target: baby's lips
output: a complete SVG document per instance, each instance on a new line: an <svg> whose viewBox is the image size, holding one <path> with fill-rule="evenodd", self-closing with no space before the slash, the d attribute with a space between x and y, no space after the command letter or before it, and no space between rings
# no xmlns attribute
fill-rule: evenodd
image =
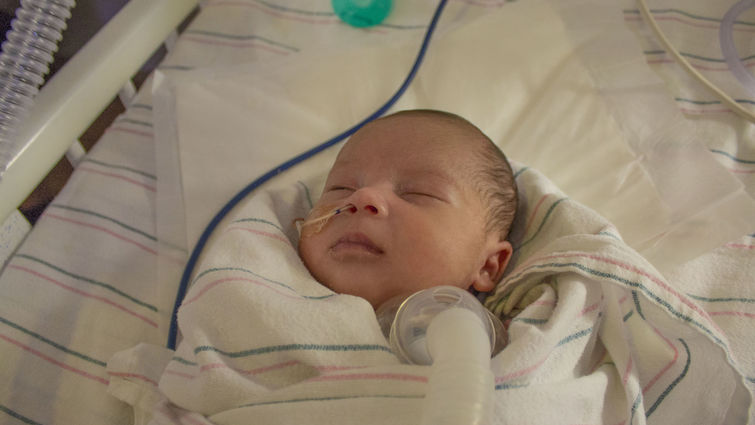
<svg viewBox="0 0 755 425"><path fill-rule="evenodd" d="M376 254L383 254L384 250L372 241L369 237L362 233L358 232L348 233L337 240L331 247L332 250L341 246L349 246L347 245L362 247L366 250Z"/></svg>

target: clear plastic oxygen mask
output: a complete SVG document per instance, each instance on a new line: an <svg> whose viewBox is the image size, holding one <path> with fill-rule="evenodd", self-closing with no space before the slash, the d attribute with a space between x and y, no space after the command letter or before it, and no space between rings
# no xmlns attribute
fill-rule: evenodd
<svg viewBox="0 0 755 425"><path fill-rule="evenodd" d="M492 398L494 390L494 379L490 364L491 356L502 350L507 341L507 334L499 319L482 306L478 300L468 292L453 286L439 286L420 291L404 299L399 298L388 301L379 307L376 313L384 333L389 338L394 353L403 361L411 364L432 365L422 416L422 424L482 424L487 422L492 408Z"/></svg>
<svg viewBox="0 0 755 425"><path fill-rule="evenodd" d="M428 351L426 337L431 323L440 313L452 308L462 308L468 310L477 318L488 337L488 342L490 347L489 358L493 356L502 350L507 342L507 333L501 322L493 313L486 309L482 305L472 294L459 288L450 286L437 286L406 296L400 296L390 299L378 307L376 314L384 335L388 338L395 353L403 362L411 364L428 365L433 364L433 358Z"/></svg>

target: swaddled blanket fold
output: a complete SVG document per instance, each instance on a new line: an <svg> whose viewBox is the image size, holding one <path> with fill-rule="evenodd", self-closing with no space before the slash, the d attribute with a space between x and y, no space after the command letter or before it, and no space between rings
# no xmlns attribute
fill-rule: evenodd
<svg viewBox="0 0 755 425"><path fill-rule="evenodd" d="M260 193L238 208L212 238L178 314L182 340L174 354L144 355L161 349L140 347L120 353L109 362L111 393L135 406L138 419L155 423L411 423L419 423L430 367L401 365L384 337L370 304L360 298L333 293L312 278L297 255L294 219L304 216L312 204L309 195L321 184L322 176L278 190ZM515 254L505 278L485 302L495 313L508 313L510 344L490 361L495 375L495 406L491 423L630 424L659 423L723 423L733 399L747 394L725 337L705 311L666 282L649 263L623 243L615 229L599 215L566 197L536 170L518 166L517 179L522 200L512 235ZM748 413L731 411L729 419Z"/></svg>

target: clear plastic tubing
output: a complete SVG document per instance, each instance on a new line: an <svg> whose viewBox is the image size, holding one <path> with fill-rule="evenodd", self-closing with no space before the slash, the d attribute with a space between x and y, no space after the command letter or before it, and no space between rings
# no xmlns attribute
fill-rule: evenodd
<svg viewBox="0 0 755 425"><path fill-rule="evenodd" d="M390 340L393 350L402 361L413 364L432 364L421 419L421 425L477 425L487 423L491 416L494 382L490 361L491 355L502 349L506 341L505 330L498 320L469 293L459 288L448 286L440 286L421 291L410 296L398 308L390 330ZM381 307L377 314L381 317Z"/></svg>
<svg viewBox="0 0 755 425"><path fill-rule="evenodd" d="M724 58L730 70L733 74L740 82L750 96L755 96L755 78L747 69L737 52L733 38L733 26L738 16L742 13L751 8L755 7L755 0L741 0L732 6L727 12L722 20L719 30L720 43Z"/></svg>
<svg viewBox="0 0 755 425"><path fill-rule="evenodd" d="M16 138L19 125L30 109L52 61L68 19L71 15L70 10L75 4L75 0L21 0L21 5L16 11L16 15L6 36L0 56L0 179L11 164L24 148Z"/></svg>

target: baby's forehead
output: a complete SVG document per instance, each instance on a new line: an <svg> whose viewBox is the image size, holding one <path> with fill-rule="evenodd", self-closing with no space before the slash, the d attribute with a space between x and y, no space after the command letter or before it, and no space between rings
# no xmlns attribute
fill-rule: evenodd
<svg viewBox="0 0 755 425"><path fill-rule="evenodd" d="M453 155L462 158L465 152L470 153L479 149L480 145L480 133L449 120L430 117L416 116L399 116L385 118L371 122L357 132L347 141L339 155L368 153L373 154L379 153L383 156L394 156L403 157L407 155L434 154Z"/></svg>

